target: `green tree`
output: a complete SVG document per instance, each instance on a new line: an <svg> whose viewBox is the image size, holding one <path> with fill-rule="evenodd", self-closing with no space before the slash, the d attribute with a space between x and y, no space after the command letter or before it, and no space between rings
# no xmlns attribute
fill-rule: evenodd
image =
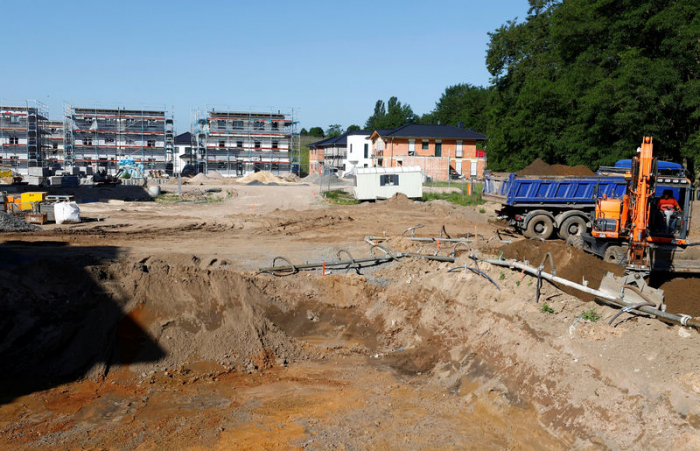
<svg viewBox="0 0 700 451"><path fill-rule="evenodd" d="M339 124L331 124L333 125L329 125L326 131L325 136L328 137L333 137L341 135L344 131L341 125Z"/></svg>
<svg viewBox="0 0 700 451"><path fill-rule="evenodd" d="M487 128L487 123L486 110L488 105L489 95L489 89L465 83L447 87L431 113L422 116L420 122L428 125L428 123L457 126L461 122L467 128L471 128L481 133L485 133Z"/></svg>
<svg viewBox="0 0 700 451"><path fill-rule="evenodd" d="M308 135L308 131L304 128L302 128L300 132L301 137L302 136L304 136Z"/></svg>
<svg viewBox="0 0 700 451"><path fill-rule="evenodd" d="M361 130L360 126L353 124L354 125L350 125L346 130L348 132L357 131Z"/></svg>
<svg viewBox="0 0 700 451"><path fill-rule="evenodd" d="M489 165L492 169L519 169L539 156L549 163L584 164L592 168L632 156L644 135L654 136L656 155L664 159L686 162L694 170L700 147L700 57L700 13L694 0L568 0L564 2L549 0L530 0L530 10L524 23L510 21L492 33L486 59L487 67L493 77L488 109Z"/></svg>
<svg viewBox="0 0 700 451"><path fill-rule="evenodd" d="M367 120L365 125L365 129L372 130L380 128L394 128L418 121L410 105L408 104L402 105L396 96L392 96L389 100L386 105L382 100L378 100L375 105L374 112Z"/></svg>
<svg viewBox="0 0 700 451"><path fill-rule="evenodd" d="M311 127L308 132L309 137L310 136L319 137L324 137L324 130L320 127Z"/></svg>

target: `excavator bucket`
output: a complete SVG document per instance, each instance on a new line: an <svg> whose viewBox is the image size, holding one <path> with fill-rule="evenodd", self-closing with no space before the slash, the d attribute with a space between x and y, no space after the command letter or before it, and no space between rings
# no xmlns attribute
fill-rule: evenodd
<svg viewBox="0 0 700 451"><path fill-rule="evenodd" d="M643 277L639 274L632 273L621 277L617 277L609 271L606 276L602 279L599 290L616 297L630 306L635 305L649 305L663 311L665 311L663 290L653 288L646 284Z"/></svg>

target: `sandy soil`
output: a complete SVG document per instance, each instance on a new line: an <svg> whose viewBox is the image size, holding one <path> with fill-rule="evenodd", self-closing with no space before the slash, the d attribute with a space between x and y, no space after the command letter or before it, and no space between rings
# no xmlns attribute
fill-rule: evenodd
<svg viewBox="0 0 700 451"><path fill-rule="evenodd" d="M513 237L508 245L495 238L494 205L466 209L442 202L420 203L400 198L351 206L327 205L313 186L292 183L284 186L245 185L207 180L205 188L220 186L222 202L166 203L121 200L114 190L104 201L82 204L82 215L90 220L76 225L48 225L38 232L2 235L0 349L3 364L0 397L0 449L650 449L700 449L700 350L697 332L624 313L608 326L617 311L545 283L539 304L535 302L535 278L480 262L479 269L493 279L449 269L470 262L466 254L499 255L538 262L547 251L553 254L559 275L595 284L609 266L560 243L541 243ZM365 236L387 237L382 244L392 251L457 256L455 264L408 258L359 270L307 271L283 278L257 272L279 255L295 262L336 260L341 248L357 259L370 253ZM471 236L469 247L410 241L400 235L417 223L416 236ZM674 279L674 295L688 306L697 279ZM595 323L579 319L583 311L593 307L602 318ZM165 191L176 192L176 185L164 185ZM203 189L188 184L182 190ZM554 312L542 313L543 303Z"/></svg>

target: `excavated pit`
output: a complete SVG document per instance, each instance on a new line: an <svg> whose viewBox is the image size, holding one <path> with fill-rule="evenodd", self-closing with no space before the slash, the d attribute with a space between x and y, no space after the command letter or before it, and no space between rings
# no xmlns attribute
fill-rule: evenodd
<svg viewBox="0 0 700 451"><path fill-rule="evenodd" d="M115 248L73 248L58 243L27 246L17 243L4 246L9 256L1 268L2 311L0 326L3 388L0 409L0 444L62 448L107 446L131 450L144 439L154 447L220 446L275 448L278 439L299 448L312 443L370 449L410 438L409 449L433 445L442 439L456 447L546 449L629 446L641 437L659 445L668 435L649 436L643 427L644 421L665 421L687 431L698 416L693 407L675 405L658 393L652 408L636 409L635 397L643 392L632 382L615 383L592 362L583 368L570 357L585 352L575 348L553 357L567 347L554 334L570 335L566 328L577 314L578 300L550 286L543 290L543 298L555 306L559 319L543 316L532 302L532 277L520 277L483 264L479 267L498 282L500 290L474 273L447 273L452 264L410 259L376 269L370 277L340 271L324 276L309 272L281 278L233 269L230 261L179 254L124 259ZM513 243L507 256L539 262L546 252L553 252L558 273L565 278L581 271L592 285L605 263L593 263L548 243L536 245ZM8 416L23 411L23 418L32 418L33 395L55 415L42 422L8 421ZM617 336L600 325L580 325L582 337ZM630 428L622 434L615 424L600 425L613 416ZM86 438L80 424L95 427L91 438ZM32 441L30 431L40 431L43 441ZM599 390L606 396L588 399L591 390ZM657 327L650 321L626 327ZM412 243L390 242L395 247L410 247ZM457 264L466 262L464 252Z"/></svg>

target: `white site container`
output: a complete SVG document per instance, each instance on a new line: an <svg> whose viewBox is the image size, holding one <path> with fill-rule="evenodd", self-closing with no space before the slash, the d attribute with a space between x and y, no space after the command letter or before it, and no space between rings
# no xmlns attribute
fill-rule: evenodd
<svg viewBox="0 0 700 451"><path fill-rule="evenodd" d="M379 168L356 168L354 195L357 200L368 200L387 199L393 196L397 193L401 193L410 198L422 198L422 175L420 166L399 166L401 167Z"/></svg>

